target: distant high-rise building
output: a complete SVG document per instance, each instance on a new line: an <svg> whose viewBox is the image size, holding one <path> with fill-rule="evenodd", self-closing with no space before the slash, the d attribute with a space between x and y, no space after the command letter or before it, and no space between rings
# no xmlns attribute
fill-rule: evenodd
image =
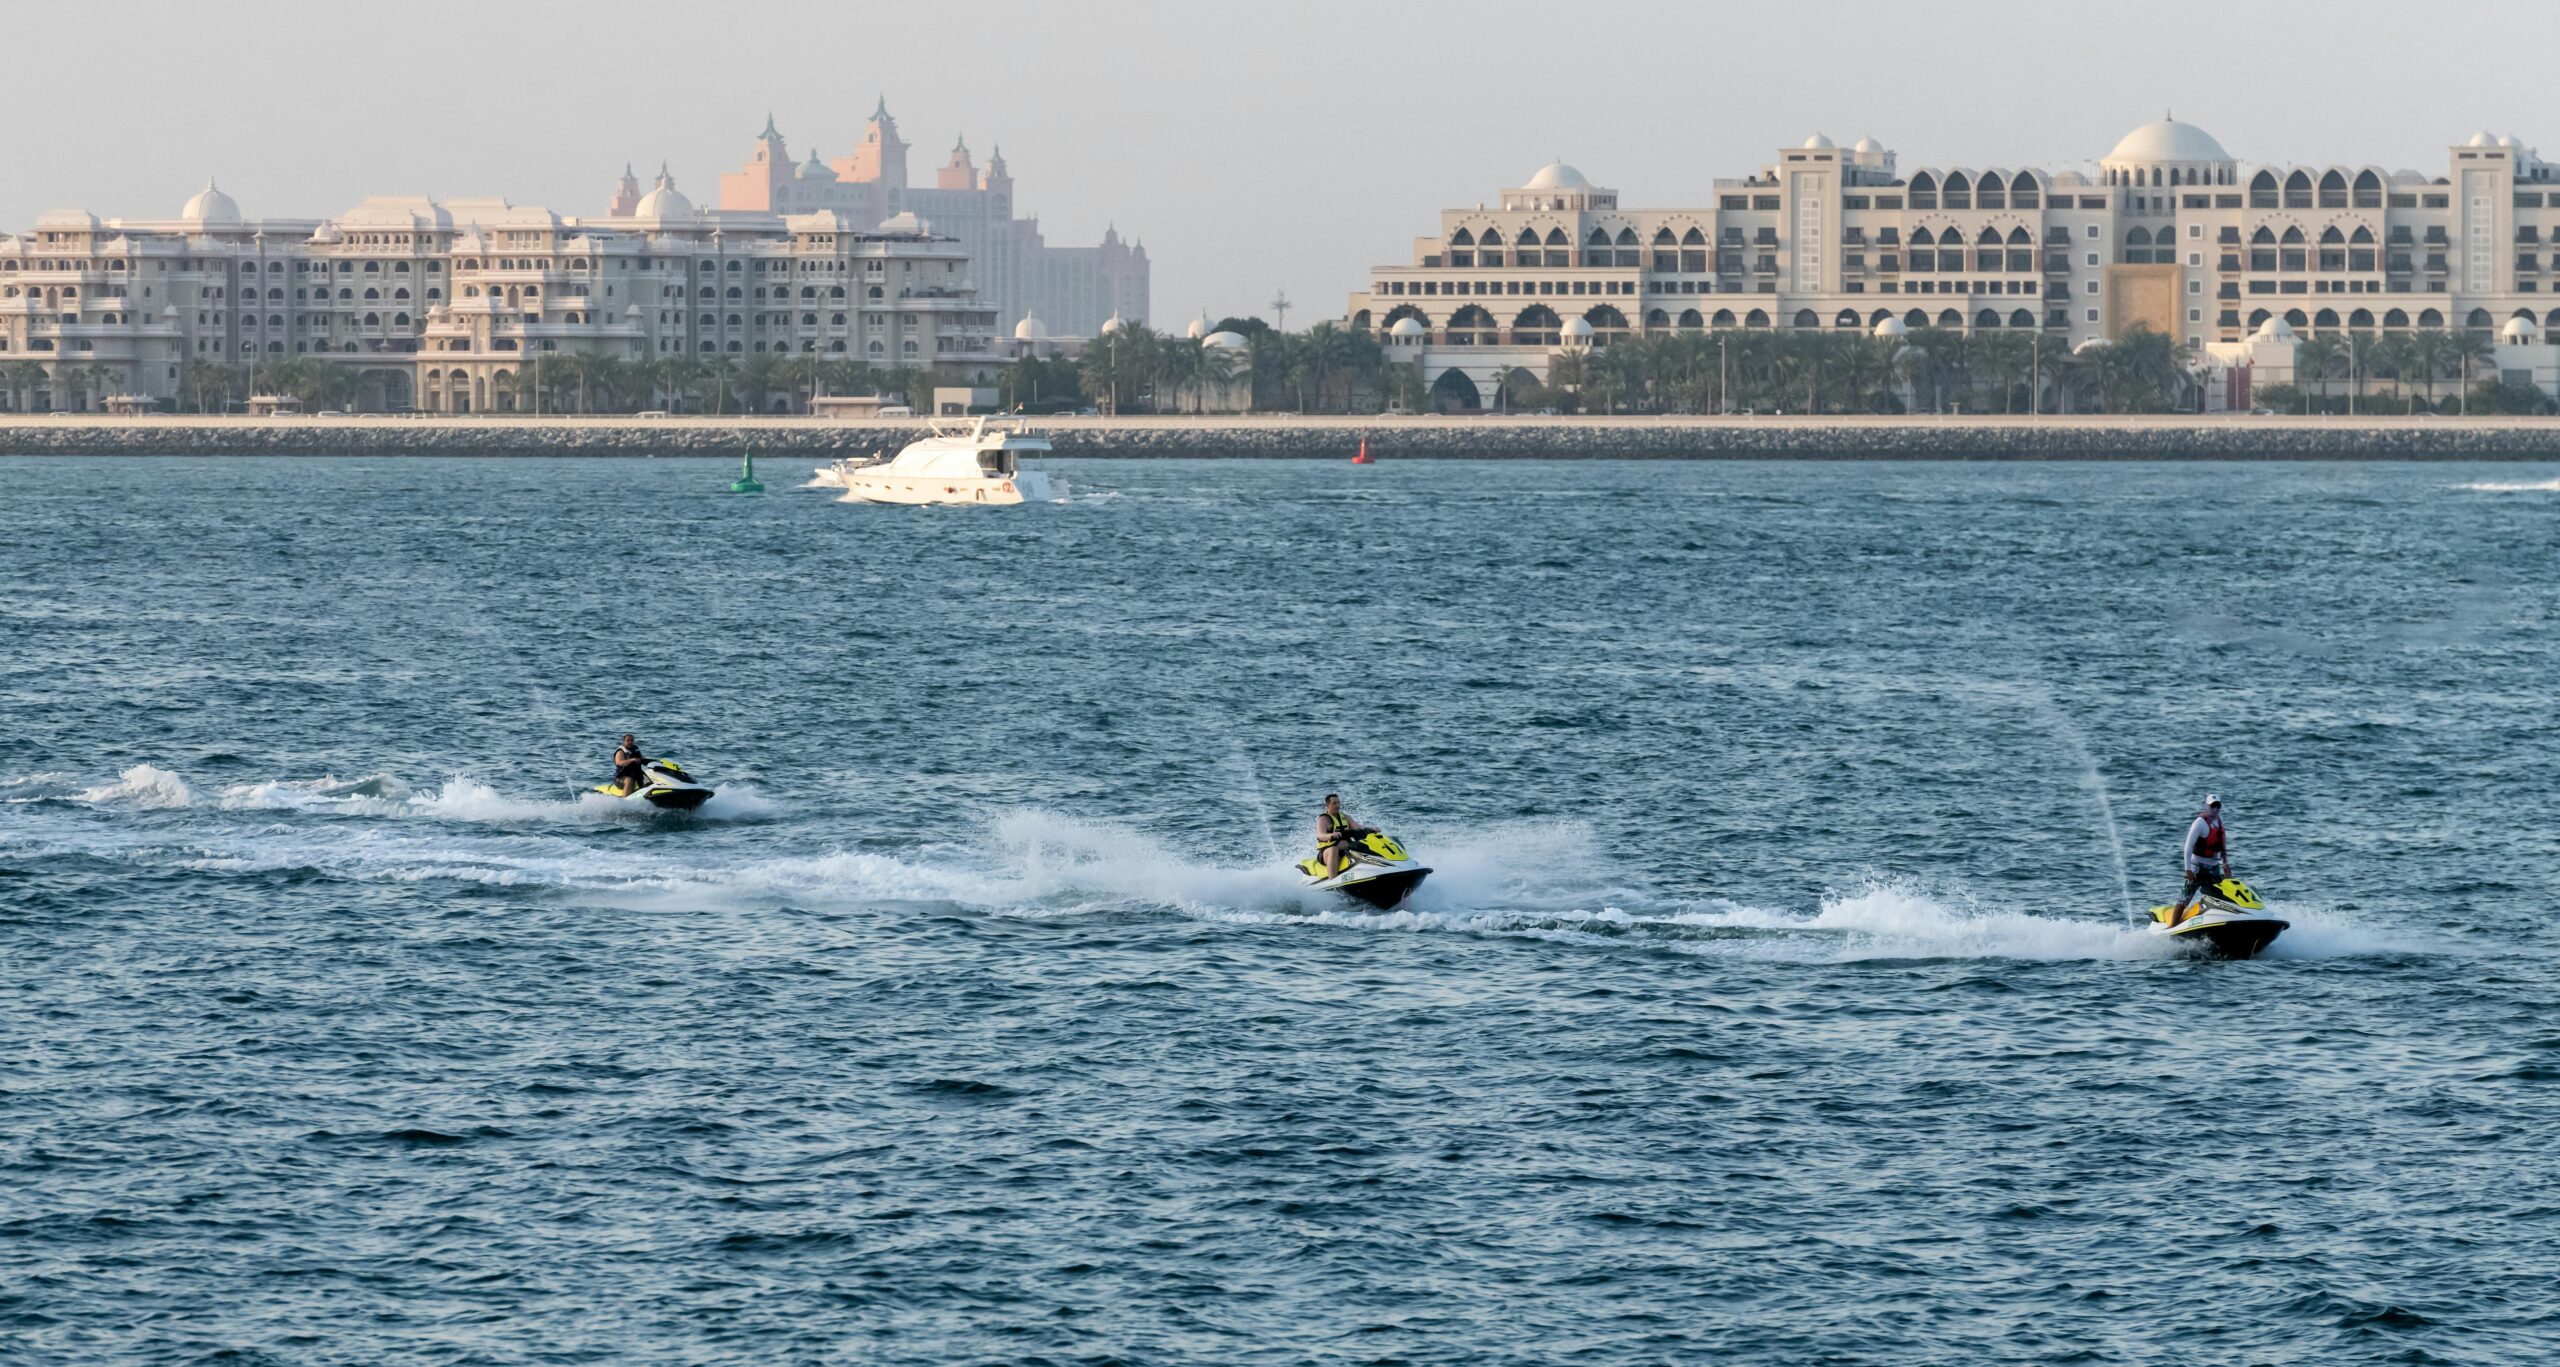
<svg viewBox="0 0 2560 1367"><path fill-rule="evenodd" d="M1150 267L1143 244L1124 242L1113 228L1095 248L1049 247L1035 218L1017 217L1014 184L999 146L982 169L961 138L927 186L909 184L908 144L882 100L850 154L825 161L814 151L796 163L770 116L739 170L721 175L718 208L725 213L799 213L830 209L867 225L905 214L918 215L934 233L958 239L966 248L978 297L1011 323L1032 316L1059 336L1092 336L1113 315L1141 323L1149 313Z"/></svg>

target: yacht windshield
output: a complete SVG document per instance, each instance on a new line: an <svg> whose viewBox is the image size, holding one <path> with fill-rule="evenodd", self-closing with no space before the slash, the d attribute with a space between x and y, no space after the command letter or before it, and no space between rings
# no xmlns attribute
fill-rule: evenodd
<svg viewBox="0 0 2560 1367"><path fill-rule="evenodd" d="M982 471L989 475L1001 475L1009 477L1017 471L1014 453L1008 450L985 450L977 453L977 459Z"/></svg>

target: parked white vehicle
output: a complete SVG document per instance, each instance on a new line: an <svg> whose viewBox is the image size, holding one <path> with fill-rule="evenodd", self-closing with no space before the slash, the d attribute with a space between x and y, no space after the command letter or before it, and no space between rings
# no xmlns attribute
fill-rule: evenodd
<svg viewBox="0 0 2560 1367"><path fill-rule="evenodd" d="M887 459L843 460L817 470L813 485L843 488L842 502L993 505L1050 502L1064 497L1064 484L1040 471L1022 468L1023 457L1052 450L1048 439L1031 434L1027 420L981 418L933 423L928 434Z"/></svg>

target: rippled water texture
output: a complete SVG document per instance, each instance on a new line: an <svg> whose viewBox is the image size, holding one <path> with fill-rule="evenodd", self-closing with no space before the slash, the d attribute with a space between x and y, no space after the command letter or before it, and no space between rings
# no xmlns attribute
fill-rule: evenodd
<svg viewBox="0 0 2560 1367"><path fill-rule="evenodd" d="M719 462L0 461L0 1360L51 1363L2515 1363L2560 1355L2560 982L2550 921L2560 860L2560 484L2549 467L1060 463L1072 501L1014 512L841 507L770 468L771 495L732 498ZM2174 890L2174 844L2205 790L2229 798L2237 862L2295 927L2256 964L2168 959L2128 919ZM1408 911L1384 918L1299 892L1289 867L1328 788L1439 868ZM626 728L724 790L699 816L650 819L580 796Z"/></svg>

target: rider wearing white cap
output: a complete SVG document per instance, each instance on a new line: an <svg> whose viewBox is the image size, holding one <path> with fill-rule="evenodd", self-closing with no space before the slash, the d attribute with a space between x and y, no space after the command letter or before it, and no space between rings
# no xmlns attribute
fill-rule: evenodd
<svg viewBox="0 0 2560 1367"><path fill-rule="evenodd" d="M2175 926L2185 917L2189 903L2197 898L2200 889L2209 889L2230 876L2226 834L2223 826L2221 798L2209 793L2204 807L2191 824L2183 844L2184 887L2178 901L2171 907L2168 924Z"/></svg>

